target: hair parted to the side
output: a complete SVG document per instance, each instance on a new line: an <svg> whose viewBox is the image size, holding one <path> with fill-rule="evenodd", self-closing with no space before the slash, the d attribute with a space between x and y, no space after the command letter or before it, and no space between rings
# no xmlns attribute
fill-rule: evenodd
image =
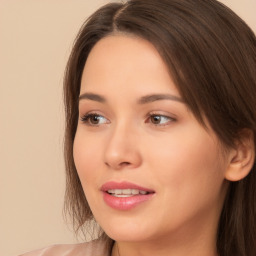
<svg viewBox="0 0 256 256"><path fill-rule="evenodd" d="M249 27L235 14L227 7L215 0L131 0L124 3L111 3L104 6L91 15L81 29L75 41L66 69L64 84L64 92L66 116L65 150L66 172L67 177L65 209L71 216L76 230L83 230L88 220L94 220L85 196L73 161L73 145L78 119L78 101L82 72L87 58L94 45L101 39L111 34L120 33L131 34L146 39L154 45L165 62L176 85L181 95L199 122L203 125L205 117L223 144L228 147L232 147L239 138L240 131L247 129L254 134L254 145L256 149L256 40L255 35ZM254 161L254 165L248 176L239 182L230 182L219 224L217 240L217 248L220 256L256 256L256 165Z"/></svg>

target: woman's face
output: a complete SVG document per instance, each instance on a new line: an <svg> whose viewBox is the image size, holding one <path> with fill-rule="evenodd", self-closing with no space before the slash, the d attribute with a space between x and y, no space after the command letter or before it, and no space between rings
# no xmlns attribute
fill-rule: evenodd
<svg viewBox="0 0 256 256"><path fill-rule="evenodd" d="M87 200L96 219L106 233L115 240L122 241L151 241L161 238L180 237L192 237L199 233L201 237L207 235L212 237L216 235L217 224L225 195L226 187L224 177L228 162L220 153L220 148L217 137L210 128L206 131L197 121L189 109L183 101L168 72L165 64L152 44L145 40L130 36L118 35L113 35L100 40L91 51L85 65L82 77L79 107L79 119L74 144L74 160Z"/></svg>

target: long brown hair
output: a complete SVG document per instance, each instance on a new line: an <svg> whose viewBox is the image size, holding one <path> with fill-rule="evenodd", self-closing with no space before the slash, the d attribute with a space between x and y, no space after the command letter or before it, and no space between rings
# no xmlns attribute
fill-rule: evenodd
<svg viewBox="0 0 256 256"><path fill-rule="evenodd" d="M222 143L227 146L234 146L241 130L248 129L253 132L256 146L256 41L254 33L237 15L224 5L214 0L131 0L124 3L110 3L97 10L83 25L75 41L66 69L64 84L64 92L66 116L65 150L66 172L67 176L65 209L71 216L76 230L83 229L88 221L94 219L83 191L73 160L73 145L78 119L78 101L82 72L87 58L93 46L101 39L111 34L118 32L133 34L149 41L154 45L165 62L174 81L181 95L199 122L204 125L203 116L206 118ZM239 182L230 182L220 219L216 244L220 256L256 256L256 166L254 161L254 165L248 176Z"/></svg>

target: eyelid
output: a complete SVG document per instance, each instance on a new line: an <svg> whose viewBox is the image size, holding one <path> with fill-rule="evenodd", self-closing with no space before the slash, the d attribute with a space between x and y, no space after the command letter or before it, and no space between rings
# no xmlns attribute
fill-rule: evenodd
<svg viewBox="0 0 256 256"><path fill-rule="evenodd" d="M170 120L170 121L169 121L165 124L153 124L153 123L151 124L155 126L159 126L161 127L169 125L170 123L171 122L171 123L177 121L177 118L175 117L160 113L156 111L152 111L154 112L150 112L148 115L148 118L150 118L154 116L158 116L166 118Z"/></svg>
<svg viewBox="0 0 256 256"><path fill-rule="evenodd" d="M93 116L102 117L106 119L107 119L107 118L100 114L96 112L89 112L85 114L80 117L80 119L82 122L83 123L89 126L93 126L91 127L95 126L96 127L102 125L100 124L92 124L87 120L91 119L89 118Z"/></svg>

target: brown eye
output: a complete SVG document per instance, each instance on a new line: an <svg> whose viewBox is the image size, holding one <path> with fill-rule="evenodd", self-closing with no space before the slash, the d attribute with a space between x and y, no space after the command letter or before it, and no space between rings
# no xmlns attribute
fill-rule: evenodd
<svg viewBox="0 0 256 256"><path fill-rule="evenodd" d="M177 120L171 117L166 116L157 114L153 114L151 115L150 116L150 122L155 125L158 126L163 126L168 125L168 123L175 121Z"/></svg>
<svg viewBox="0 0 256 256"><path fill-rule="evenodd" d="M156 115L154 115L150 117L152 123L155 124L159 124L161 121L161 117Z"/></svg>
<svg viewBox="0 0 256 256"><path fill-rule="evenodd" d="M98 123L100 120L99 116L93 115L92 114L89 118L90 122L93 124L98 124Z"/></svg>
<svg viewBox="0 0 256 256"><path fill-rule="evenodd" d="M107 118L105 118L102 116L97 114L92 113L88 114L87 114L81 118L81 121L86 124L89 125L94 126L98 126L98 125L106 123L107 122L103 120Z"/></svg>

